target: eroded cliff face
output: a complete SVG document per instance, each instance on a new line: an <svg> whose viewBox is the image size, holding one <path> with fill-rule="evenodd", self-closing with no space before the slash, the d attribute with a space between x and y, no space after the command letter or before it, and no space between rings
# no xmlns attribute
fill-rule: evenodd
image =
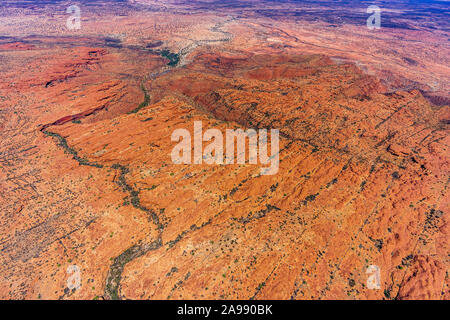
<svg viewBox="0 0 450 320"><path fill-rule="evenodd" d="M181 60L175 65L153 48L162 44L151 38L151 46L89 46L90 39L71 39L72 45L61 45L65 38L43 38L37 44L15 42L1 46L0 181L1 200L0 237L0 298L91 299L336 299L448 299L448 179L449 107L433 105L417 90L395 91L376 75L369 75L353 63L339 61L325 54L293 52L275 47L240 47L239 33L225 33L245 26L229 19L217 23L206 22L208 41L203 38L179 51ZM260 175L261 165L178 165L171 162L172 132L177 129L193 130L194 121L201 121L204 129L269 128L280 129L280 165L276 175ZM67 266L75 264L81 269L81 288L74 290L67 289ZM380 267L381 289L367 289L367 268L372 265ZM231 25L225 31L224 21Z"/></svg>

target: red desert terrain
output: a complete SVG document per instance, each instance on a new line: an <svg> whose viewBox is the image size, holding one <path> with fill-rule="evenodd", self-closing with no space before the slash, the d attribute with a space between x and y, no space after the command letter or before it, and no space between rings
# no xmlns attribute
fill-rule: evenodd
<svg viewBox="0 0 450 320"><path fill-rule="evenodd" d="M449 190L450 58L448 8L439 0L412 5L404 1L381 2L381 29L369 30L366 24L368 2L344 1L338 5L331 1L161 1L5 1L0 8L0 119L0 299L449 299ZM261 175L260 164L174 164L171 158L173 130L186 129L194 135L194 121L201 121L204 129L280 129L279 168L275 175ZM81 8L81 29L68 29L66 9L73 4ZM380 285L376 290L367 286L370 266L379 267ZM76 288L68 286L70 265L79 268L80 282Z"/></svg>

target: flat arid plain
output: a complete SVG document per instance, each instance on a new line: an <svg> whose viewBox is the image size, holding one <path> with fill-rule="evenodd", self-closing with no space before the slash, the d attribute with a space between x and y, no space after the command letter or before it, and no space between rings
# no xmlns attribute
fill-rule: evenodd
<svg viewBox="0 0 450 320"><path fill-rule="evenodd" d="M450 26L448 1L350 1L186 0L20 1L2 0L0 11L0 299L449 299L449 223ZM275 175L261 175L261 164L175 164L170 156L175 144L170 135L179 128L194 133L194 122L201 122L206 129L279 129L279 168ZM369 28L367 7L379 6L380 26Z"/></svg>

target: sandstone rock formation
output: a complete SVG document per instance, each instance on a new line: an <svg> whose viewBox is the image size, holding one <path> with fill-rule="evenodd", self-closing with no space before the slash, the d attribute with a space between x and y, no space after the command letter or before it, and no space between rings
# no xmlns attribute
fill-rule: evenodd
<svg viewBox="0 0 450 320"><path fill-rule="evenodd" d="M231 4L218 16L194 2L165 1L165 8L153 1L139 1L129 4L111 5L111 13L96 5L83 17L83 28L74 35L64 29L64 10L52 20L38 13L33 30L44 30L47 25L57 26L39 34L18 27L19 16L29 22L30 7L5 6L0 14L9 14L9 25L0 27L8 36L0 40L0 213L0 298L10 299L448 299L449 134L448 77L448 47L442 46L443 29L410 30L394 25L382 36L376 37L350 22L331 27L328 17L316 22L304 17L302 29L295 26L297 18L286 15L278 18L264 14L270 3L245 2L250 6L241 13ZM261 164L201 165L173 164L171 133L178 128L188 129L193 135L193 121L202 121L204 128L228 129L275 128L280 130L280 166L277 175L260 175ZM81 288L70 290L67 285L67 267L76 264L81 270ZM381 289L367 289L367 270L371 264L380 267ZM407 52L428 51L417 65L404 58ZM404 38L398 48L390 46L400 34ZM343 43L330 41L330 29L337 39L348 39ZM438 104L427 92L440 99ZM40 9L47 13L51 5Z"/></svg>

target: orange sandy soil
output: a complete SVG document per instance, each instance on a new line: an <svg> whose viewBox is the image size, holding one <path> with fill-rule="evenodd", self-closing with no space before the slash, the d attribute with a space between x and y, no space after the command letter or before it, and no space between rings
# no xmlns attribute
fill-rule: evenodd
<svg viewBox="0 0 450 320"><path fill-rule="evenodd" d="M65 3L36 8L5 6L0 13L7 22L0 26L0 56L0 299L449 299L449 240L449 105L448 33L440 30L387 28L370 32L366 27L349 24L333 26L323 21L298 21L288 17L276 21L252 11L223 10L221 14L189 7L186 2L134 1L133 4L84 7L81 31L65 30ZM204 129L211 128L280 128L280 167L277 175L260 176L260 165L174 165L169 157L175 143L169 138L175 129L186 128L193 134L193 121L202 121ZM368 265L381 267L381 290L366 289ZM75 264L81 268L81 288L68 290L66 267ZM175 67L153 50L166 48L179 54L181 60ZM150 99L142 104L145 89Z"/></svg>

